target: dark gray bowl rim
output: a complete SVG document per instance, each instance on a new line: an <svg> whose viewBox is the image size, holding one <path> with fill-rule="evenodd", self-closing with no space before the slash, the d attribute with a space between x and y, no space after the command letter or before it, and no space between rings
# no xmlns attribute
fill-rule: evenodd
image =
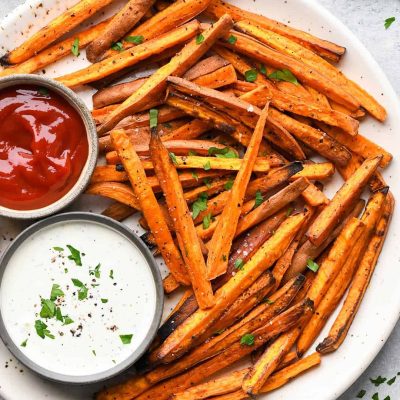
<svg viewBox="0 0 400 400"><path fill-rule="evenodd" d="M98 154L98 139L96 127L92 117L91 113L85 104L76 93L64 85L52 79L38 75L32 74L16 74L0 78L0 90L6 87L14 86L20 84L31 84L46 87L62 96L79 114L85 126L87 135L88 145L88 158L76 183L63 197L51 204L42 208L30 210L16 210L0 206L0 216L18 219L36 219L45 217L58 212L72 203L85 189L89 182L97 162Z"/></svg>
<svg viewBox="0 0 400 400"><path fill-rule="evenodd" d="M10 337L4 323L0 306L0 337L6 346L17 359L28 368L43 377L47 379L61 383L72 384L90 384L106 380L120 374L131 366L146 352L157 332L162 317L164 301L164 293L160 271L152 254L138 236L126 226L108 217L88 212L69 212L52 216L35 223L31 225L18 235L5 251L0 259L0 288L4 273L10 259L24 241L33 234L52 225L64 222L71 222L75 221L88 222L94 222L116 231L121 234L136 246L141 252L145 258L151 271L154 280L156 291L156 307L153 319L145 339L137 349L126 359L122 362L107 370L99 373L81 376L74 376L57 373L42 367L35 363L23 353Z"/></svg>

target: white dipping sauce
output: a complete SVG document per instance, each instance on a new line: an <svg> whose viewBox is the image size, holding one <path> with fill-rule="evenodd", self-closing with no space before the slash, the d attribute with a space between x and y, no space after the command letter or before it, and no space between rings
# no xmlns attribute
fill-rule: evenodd
<svg viewBox="0 0 400 400"><path fill-rule="evenodd" d="M6 328L12 340L27 357L40 366L57 373L73 376L83 376L104 372L127 359L140 345L148 334L156 309L156 289L151 270L146 260L138 248L120 233L108 227L95 222L83 221L71 221L54 224L35 233L21 244L9 261L1 284L0 293L1 311ZM67 315L75 322L65 325L55 318L45 319L40 317L41 299L49 299L53 284L58 284L65 295L54 302L59 305L63 316ZM35 327L35 320L43 320L54 339L47 337L43 339L37 334ZM71 278L80 280L88 288L87 299L78 300L78 288L72 283ZM69 259L70 252L66 245L71 245L81 252L82 266L76 265L74 261ZM89 270L93 270L100 262L100 278L90 275ZM124 345L119 335L132 335L131 342ZM63 252L55 251L53 247L63 247ZM26 346L21 345L26 341Z"/></svg>

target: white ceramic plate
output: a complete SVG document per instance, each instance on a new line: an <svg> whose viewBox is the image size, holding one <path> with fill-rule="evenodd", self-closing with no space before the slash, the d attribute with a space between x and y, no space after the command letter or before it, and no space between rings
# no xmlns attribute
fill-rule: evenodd
<svg viewBox="0 0 400 400"><path fill-rule="evenodd" d="M344 344L336 353L323 357L322 365L314 371L299 378L279 390L268 395L269 400L287 399L306 400L313 399L324 400L334 400L354 382L373 360L387 339L399 317L400 311L400 293L399 289L400 263L398 252L398 237L397 232L400 226L399 214L395 212L389 234L372 281L356 319ZM381 124L369 118L361 124L361 132L393 153L394 161L385 173L385 177L397 199L400 199L400 181L393 176L400 156L400 107L398 99L384 74L368 52L353 34L341 23L315 1L309 0L258 0L253 2L242 0L236 0L234 3L252 11L272 17L320 36L346 46L348 51L340 65L348 76L358 82L381 101L390 113L386 124ZM32 400L47 399L69 400L90 398L96 387L67 387L42 380L18 364L1 342L0 344L0 393L6 400L19 400L24 398ZM0 53L20 43L24 38L44 25L67 7L74 4L77 0L28 0L26 4L18 8L4 20L0 27ZM64 74L85 66L86 61L83 54L78 59L69 57L47 68L46 75L52 77ZM0 250L6 246L10 237L14 236L22 227L13 222L0 219ZM107 203L101 199L83 196L72 209L101 211ZM338 178L328 186L328 193L333 194L341 181ZM90 90L86 89L79 92L84 99L90 103ZM126 222L139 233L135 219ZM171 307L171 302L166 307L166 313ZM322 334L321 339L327 333L326 329ZM8 360L8 368L4 367Z"/></svg>

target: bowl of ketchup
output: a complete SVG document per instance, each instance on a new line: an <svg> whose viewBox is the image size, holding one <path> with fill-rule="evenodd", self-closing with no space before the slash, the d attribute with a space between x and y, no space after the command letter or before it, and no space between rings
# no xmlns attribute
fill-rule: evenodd
<svg viewBox="0 0 400 400"><path fill-rule="evenodd" d="M97 132L89 110L80 98L72 91L56 81L36 75L13 75L0 79L0 215L13 218L28 219L40 218L57 212L71 203L83 192L95 167L98 153Z"/></svg>

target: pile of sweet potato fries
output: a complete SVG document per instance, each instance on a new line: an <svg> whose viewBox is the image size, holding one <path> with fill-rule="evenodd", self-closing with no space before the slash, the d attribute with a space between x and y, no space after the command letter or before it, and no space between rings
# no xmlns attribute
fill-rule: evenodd
<svg viewBox="0 0 400 400"><path fill-rule="evenodd" d="M140 363L138 376L97 393L97 400L157 399L196 400L201 399L238 400L275 390L321 362L321 355L337 350L346 337L370 281L387 233L395 201L378 169L388 167L392 155L359 133L360 120L367 114L382 122L386 117L386 110L369 94L334 66L345 53L345 48L260 15L256 15L219 0L129 0L117 14L107 20L60 41L61 37L113 0L82 0L1 59L7 66L0 74L32 73L69 54L72 46L87 47L88 67L56 79L72 89L87 83L99 89L93 97L93 117L98 127L100 149L105 155L106 165L97 166L87 193L108 197L115 201L103 214L121 221L140 211L145 243L164 259L170 273L164 280L165 293L180 292L180 301L159 330L157 338ZM324 194L322 182L333 176L337 168L345 183L331 199ZM306 357L322 329L343 298L344 302L326 338L316 346L316 352ZM214 374L250 355L251 366L214 378ZM158 67L148 76L115 84L149 63ZM371 191L367 204L360 197L366 187ZM324 161L311 161L313 155L320 155Z"/></svg>

